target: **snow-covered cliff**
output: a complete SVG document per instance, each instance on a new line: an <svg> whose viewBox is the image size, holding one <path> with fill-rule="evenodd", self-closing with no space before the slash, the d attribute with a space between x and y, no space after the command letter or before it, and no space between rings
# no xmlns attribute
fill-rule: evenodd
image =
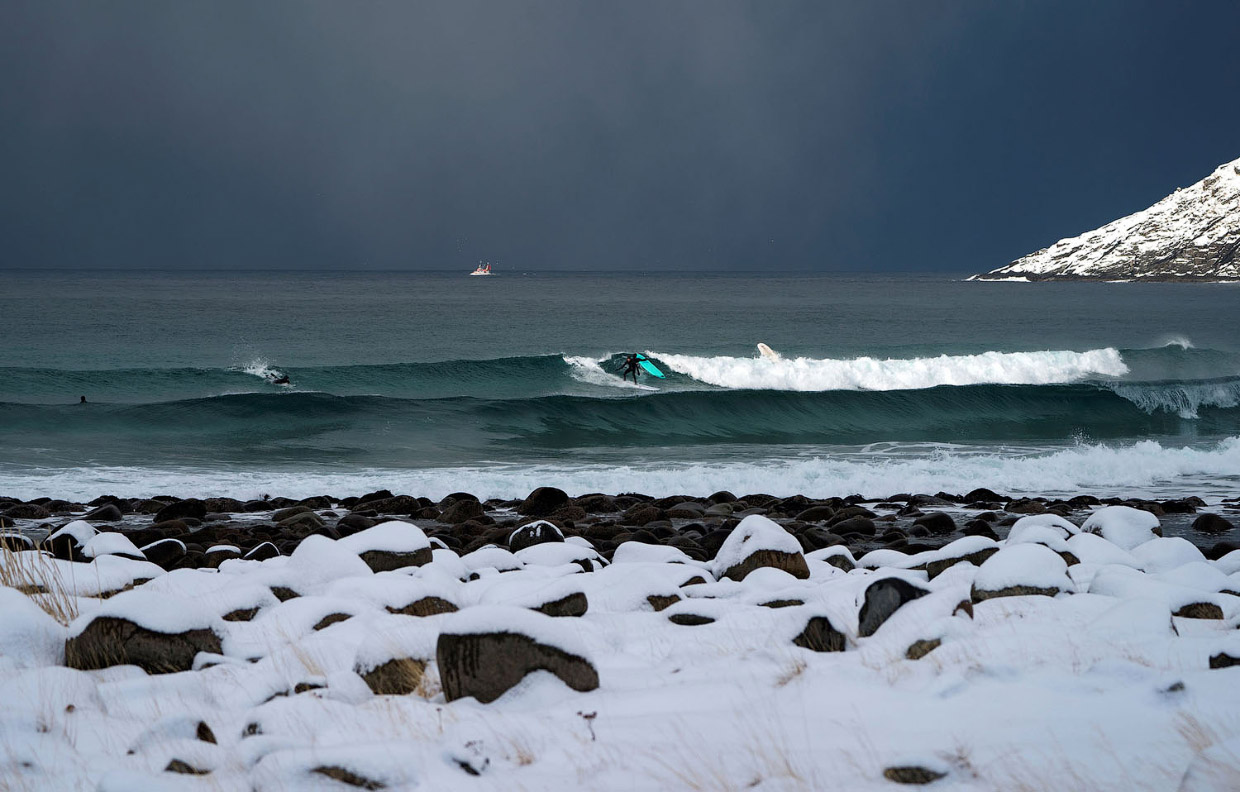
<svg viewBox="0 0 1240 792"><path fill-rule="evenodd" d="M988 273L973 276L970 280L1236 281L1240 279L1240 159L1221 166L1203 180L1175 192L1150 207L1079 236L1063 240Z"/></svg>

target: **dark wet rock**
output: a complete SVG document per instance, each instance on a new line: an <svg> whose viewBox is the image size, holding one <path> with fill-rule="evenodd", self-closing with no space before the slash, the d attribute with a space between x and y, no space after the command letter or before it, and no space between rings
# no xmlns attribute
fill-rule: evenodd
<svg viewBox="0 0 1240 792"><path fill-rule="evenodd" d="M243 559L253 561L261 561L279 556L280 552L274 544L268 540L260 543L244 554Z"/></svg>
<svg viewBox="0 0 1240 792"><path fill-rule="evenodd" d="M1233 530L1235 527L1229 520L1217 514L1207 512L1199 515L1192 523L1192 530L1202 533L1214 534L1223 533Z"/></svg>
<svg viewBox="0 0 1240 792"><path fill-rule="evenodd" d="M804 522L822 522L832 519L835 515L835 510L829 506L821 505L812 506L796 514L795 519Z"/></svg>
<svg viewBox="0 0 1240 792"><path fill-rule="evenodd" d="M707 500L713 504L728 503L733 503L739 499L732 493L728 491L719 491L708 496Z"/></svg>
<svg viewBox="0 0 1240 792"><path fill-rule="evenodd" d="M350 513L341 518L337 523L337 530L343 535L349 535L374 526L376 521L367 517L354 513Z"/></svg>
<svg viewBox="0 0 1240 792"><path fill-rule="evenodd" d="M574 499L574 504L590 514L609 513L617 511L615 499L608 495L595 493L587 495Z"/></svg>
<svg viewBox="0 0 1240 792"><path fill-rule="evenodd" d="M569 496L562 490L552 487L539 487L530 493L516 509L517 513L525 516L542 517L548 516L556 510L566 505L570 502Z"/></svg>
<svg viewBox="0 0 1240 792"><path fill-rule="evenodd" d="M82 504L59 499L51 499L40 504L45 509L55 515L63 515L73 513L84 509Z"/></svg>
<svg viewBox="0 0 1240 792"><path fill-rule="evenodd" d="M335 525L327 524L317 526L311 531L312 535L324 536L330 539L335 540L342 538L342 534L338 530Z"/></svg>
<svg viewBox="0 0 1240 792"><path fill-rule="evenodd" d="M1022 499L1015 501L1009 502L1006 507L1006 511L1015 514L1041 514L1047 511L1045 504L1040 501L1031 499Z"/></svg>
<svg viewBox="0 0 1240 792"><path fill-rule="evenodd" d="M1134 499L1126 501L1120 504L1148 512L1158 517L1164 516L1165 513L1160 503L1152 501Z"/></svg>
<svg viewBox="0 0 1240 792"><path fill-rule="evenodd" d="M3 512L4 516L11 519L46 519L52 516L51 512L42 506L31 503L12 505Z"/></svg>
<svg viewBox="0 0 1240 792"><path fill-rule="evenodd" d="M858 516L829 524L832 532L843 537L851 535L864 536L874 536L877 531L876 525L872 519L862 516Z"/></svg>
<svg viewBox="0 0 1240 792"><path fill-rule="evenodd" d="M309 533L324 526L324 520L315 513L311 511L304 511L289 516L281 520L277 520L277 525L286 528L293 528L300 529Z"/></svg>
<svg viewBox="0 0 1240 792"><path fill-rule="evenodd" d="M665 513L668 518L673 519L696 519L701 518L704 514L705 508L702 504L694 502L680 502L668 508Z"/></svg>
<svg viewBox="0 0 1240 792"><path fill-rule="evenodd" d="M14 532L5 532L0 534L0 547L13 552L20 552L34 549L34 542L28 537L22 534Z"/></svg>
<svg viewBox="0 0 1240 792"><path fill-rule="evenodd" d="M1068 500L1068 504L1077 509L1100 505L1099 499L1091 495L1078 495Z"/></svg>
<svg viewBox="0 0 1240 792"><path fill-rule="evenodd" d="M926 528L932 534L941 536L953 533L957 530L956 524L950 515L943 512L931 512L921 516L914 520L914 525Z"/></svg>
<svg viewBox="0 0 1240 792"><path fill-rule="evenodd" d="M444 510L455 504L465 501L470 501L477 502L481 505L480 501L475 495L465 492L454 492L444 497L437 503L429 503L423 504L419 500L419 504L423 506L433 505L442 510Z"/></svg>
<svg viewBox="0 0 1240 792"><path fill-rule="evenodd" d="M829 652L844 651L846 647L846 639L844 634L835 628L828 617L819 615L809 618L804 629L792 640L795 645L817 652Z"/></svg>
<svg viewBox="0 0 1240 792"><path fill-rule="evenodd" d="M298 505L274 511L271 517L272 522L280 523L301 514L314 513L313 509L304 505Z"/></svg>
<svg viewBox="0 0 1240 792"><path fill-rule="evenodd" d="M215 545L208 547L205 553L208 568L218 568L224 561L235 558L240 558L242 554L240 548L234 545Z"/></svg>
<svg viewBox="0 0 1240 792"><path fill-rule="evenodd" d="M203 501L196 499L186 499L166 505L155 514L153 522L157 523L169 520L176 520L186 518L194 518L201 519L207 512L206 505Z"/></svg>
<svg viewBox="0 0 1240 792"><path fill-rule="evenodd" d="M175 634L160 633L141 627L129 620L115 617L96 617L77 635L67 640L65 650L66 666L81 670L92 670L127 664L137 665L152 674L170 673L190 670L195 656L200 652L219 654L221 650L221 638L210 629L197 629Z"/></svg>
<svg viewBox="0 0 1240 792"><path fill-rule="evenodd" d="M124 515L119 507L113 503L107 503L90 511L81 518L86 521L103 522L117 522L123 520Z"/></svg>
<svg viewBox="0 0 1240 792"><path fill-rule="evenodd" d="M1193 503L1186 499L1171 500L1164 501L1160 504L1164 514L1190 514L1197 512L1197 506Z"/></svg>
<svg viewBox="0 0 1240 792"><path fill-rule="evenodd" d="M965 503L981 501L994 502L1006 501L1006 498L987 488L976 488L968 493L962 498Z"/></svg>
<svg viewBox="0 0 1240 792"><path fill-rule="evenodd" d="M1240 549L1240 543L1224 541L1217 543L1204 551L1205 557L1210 560L1218 560L1229 553Z"/></svg>
<svg viewBox="0 0 1240 792"><path fill-rule="evenodd" d="M872 636L886 620L902 606L929 593L926 589L916 586L901 578L889 577L877 581L869 585L865 592L863 605L860 610L858 634L862 637Z"/></svg>
<svg viewBox="0 0 1240 792"><path fill-rule="evenodd" d="M665 519L666 514L662 510L655 506L647 504L638 504L625 511L622 519L624 523L637 526L643 526L650 522L657 520Z"/></svg>
<svg viewBox="0 0 1240 792"><path fill-rule="evenodd" d="M208 513L238 513L244 511L244 503L236 499L224 497L204 498L204 504Z"/></svg>
<svg viewBox="0 0 1240 792"><path fill-rule="evenodd" d="M833 527L843 522L858 518L863 518L871 520L877 516L875 512L860 506L847 506L836 511L832 518L828 519L828 526Z"/></svg>
<svg viewBox="0 0 1240 792"><path fill-rule="evenodd" d="M367 510L372 510L378 514L397 515L409 515L415 510L423 508L414 497L404 495L363 502Z"/></svg>
<svg viewBox="0 0 1240 792"><path fill-rule="evenodd" d="M476 499L459 499L447 506L436 518L440 522L448 524L458 524L483 516L485 512L483 505Z"/></svg>
<svg viewBox="0 0 1240 792"><path fill-rule="evenodd" d="M249 608L243 608L235 609L223 615L223 620L228 621L251 621L257 614L260 608L256 606Z"/></svg>
<svg viewBox="0 0 1240 792"><path fill-rule="evenodd" d="M588 517L587 512L579 506L573 504L569 504L558 509L550 516L551 519L562 523L582 521Z"/></svg>
<svg viewBox="0 0 1240 792"><path fill-rule="evenodd" d="M347 508L353 510L360 505L378 501L387 500L393 498L394 494L385 488L380 490L365 494L359 497L352 499L352 504L348 503L349 499L341 502Z"/></svg>
<svg viewBox="0 0 1240 792"><path fill-rule="evenodd" d="M596 670L586 658L540 643L533 638L516 632L490 632L457 635L446 633L440 635L436 652L445 699L451 701L471 696L483 703L492 702L516 685L529 673L539 670L551 672L574 690L585 692L599 688L599 678Z"/></svg>
<svg viewBox="0 0 1240 792"><path fill-rule="evenodd" d="M241 511L247 513L253 513L267 511L271 511L275 508L268 500L253 500L244 503L242 507Z"/></svg>
<svg viewBox="0 0 1240 792"><path fill-rule="evenodd" d="M141 552L146 559L166 570L170 570L176 564L186 556L186 549L184 543L175 539L162 539L141 547Z"/></svg>

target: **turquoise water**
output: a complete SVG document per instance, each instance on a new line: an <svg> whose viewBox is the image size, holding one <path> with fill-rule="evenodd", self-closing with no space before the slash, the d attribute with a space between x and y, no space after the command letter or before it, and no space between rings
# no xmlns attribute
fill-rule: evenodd
<svg viewBox="0 0 1240 792"><path fill-rule="evenodd" d="M90 497L100 494L349 494L382 486L433 496L464 488L485 496L519 496L538 484L557 484L571 491L636 489L654 494L733 488L819 495L990 487L1032 492L1228 494L1240 478L1240 296L1235 287L1167 284L978 284L943 275L713 276L502 272L488 279L453 273L294 273L8 272L0 362L0 495ZM625 351L645 351L669 376L625 384L615 372ZM758 356L758 341L777 350L779 361Z"/></svg>

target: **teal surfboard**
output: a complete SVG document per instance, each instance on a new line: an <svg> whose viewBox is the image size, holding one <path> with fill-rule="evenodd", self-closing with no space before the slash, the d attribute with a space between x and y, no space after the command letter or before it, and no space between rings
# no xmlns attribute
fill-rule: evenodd
<svg viewBox="0 0 1240 792"><path fill-rule="evenodd" d="M665 375L644 355L639 353L637 356L639 366L645 371L655 377L660 378L665 378Z"/></svg>

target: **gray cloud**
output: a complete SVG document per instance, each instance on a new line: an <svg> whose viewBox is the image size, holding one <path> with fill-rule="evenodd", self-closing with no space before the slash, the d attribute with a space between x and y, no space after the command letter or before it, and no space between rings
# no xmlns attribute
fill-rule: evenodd
<svg viewBox="0 0 1240 792"><path fill-rule="evenodd" d="M6 117L0 124L4 266L113 266L452 268L486 257L526 268L981 268L1140 205L1231 157L1238 110L1206 117L1193 152L1171 140L1152 157L1162 166L1053 209L1042 205L1080 186L1046 187L1047 178L1100 180L1124 165L1108 157L1147 148L1166 125L1134 128L1122 122L1142 94L1155 116L1178 70L1192 70L1202 92L1235 87L1237 77L1200 54L1217 18L1129 2L1125 22L1103 4L983 4L962 2L784 3L706 2L392 2L50 3L19 0L0 10L0 60ZM1141 43L1155 40L1196 53L1188 63L1164 62L1165 79L1151 72Z"/></svg>

